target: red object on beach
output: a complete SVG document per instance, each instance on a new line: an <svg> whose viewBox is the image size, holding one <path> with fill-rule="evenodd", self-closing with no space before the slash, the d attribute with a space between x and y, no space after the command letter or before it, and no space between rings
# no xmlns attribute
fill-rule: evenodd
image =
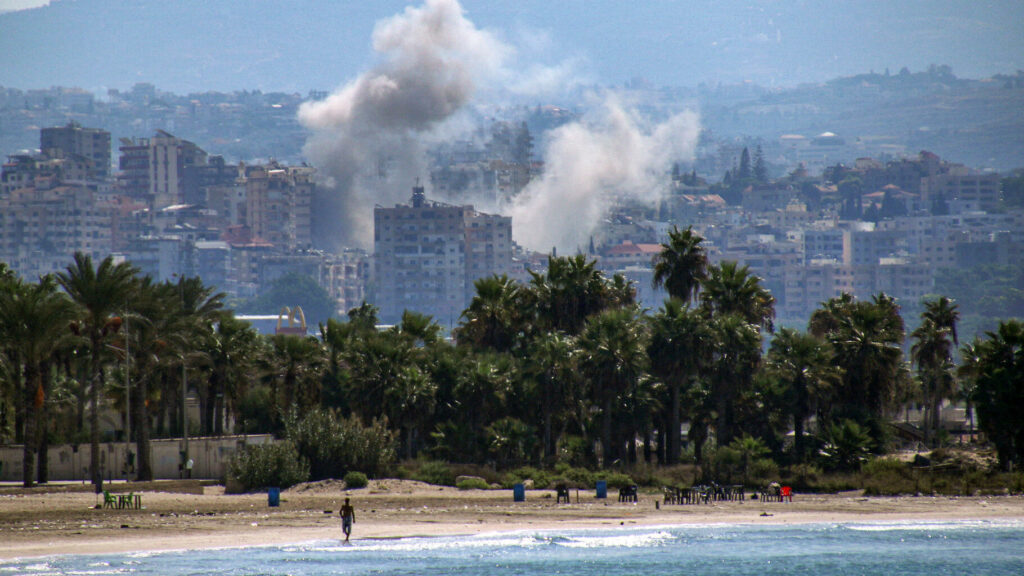
<svg viewBox="0 0 1024 576"><path fill-rule="evenodd" d="M787 486L783 486L781 489L781 500L784 501L789 500L787 501L792 502L792 491L791 487Z"/></svg>

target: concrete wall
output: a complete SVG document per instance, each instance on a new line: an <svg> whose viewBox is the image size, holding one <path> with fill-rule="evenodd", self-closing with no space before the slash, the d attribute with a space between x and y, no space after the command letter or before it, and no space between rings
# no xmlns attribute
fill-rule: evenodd
<svg viewBox="0 0 1024 576"><path fill-rule="evenodd" d="M244 436L227 436L189 439L189 455L193 462L192 479L223 479L229 460L235 451L247 445L268 443L272 441L272 435L248 435ZM51 446L48 452L49 468L49 480L58 481L89 480L90 444L82 444L75 447L68 445ZM181 479L181 452L184 446L182 439L160 439L151 442L154 479ZM122 443L100 443L100 457L102 476L106 481L126 479L125 466L126 445ZM20 481L22 477L23 446L19 445L0 446L0 481ZM130 447L135 452L134 444Z"/></svg>

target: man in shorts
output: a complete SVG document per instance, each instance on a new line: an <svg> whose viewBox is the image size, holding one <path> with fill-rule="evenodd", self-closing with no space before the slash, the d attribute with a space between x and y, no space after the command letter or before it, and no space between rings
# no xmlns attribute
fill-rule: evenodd
<svg viewBox="0 0 1024 576"><path fill-rule="evenodd" d="M354 509L350 503L350 499L346 496L344 504L341 508L340 513L342 520L342 529L346 536L345 541L348 542L352 529L352 525L355 521Z"/></svg>

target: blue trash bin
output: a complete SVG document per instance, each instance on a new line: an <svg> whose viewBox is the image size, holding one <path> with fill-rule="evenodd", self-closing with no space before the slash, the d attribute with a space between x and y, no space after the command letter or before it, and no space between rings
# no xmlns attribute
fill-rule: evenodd
<svg viewBox="0 0 1024 576"><path fill-rule="evenodd" d="M269 487L268 490L268 506L273 507L278 507L280 502L280 489L277 487Z"/></svg>
<svg viewBox="0 0 1024 576"><path fill-rule="evenodd" d="M514 484L513 489L514 502L521 502L525 501L525 487L523 483Z"/></svg>
<svg viewBox="0 0 1024 576"><path fill-rule="evenodd" d="M603 499L607 498L607 486L606 481L596 481L596 498Z"/></svg>

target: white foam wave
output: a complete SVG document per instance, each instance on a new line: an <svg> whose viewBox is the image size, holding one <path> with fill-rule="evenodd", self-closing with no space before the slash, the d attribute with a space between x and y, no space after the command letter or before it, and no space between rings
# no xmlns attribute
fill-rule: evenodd
<svg viewBox="0 0 1024 576"><path fill-rule="evenodd" d="M613 535L571 537L565 542L559 544L571 548L601 548L610 547L629 548L648 547L666 542L676 538L668 532L660 531L658 532L648 533Z"/></svg>
<svg viewBox="0 0 1024 576"><path fill-rule="evenodd" d="M874 532L927 530L932 531L946 531L961 530L965 528L1003 528L1018 529L1024 527L1024 520L1004 519L997 520L969 520L947 521L913 521L882 523L852 523L839 525L842 527L853 531Z"/></svg>

